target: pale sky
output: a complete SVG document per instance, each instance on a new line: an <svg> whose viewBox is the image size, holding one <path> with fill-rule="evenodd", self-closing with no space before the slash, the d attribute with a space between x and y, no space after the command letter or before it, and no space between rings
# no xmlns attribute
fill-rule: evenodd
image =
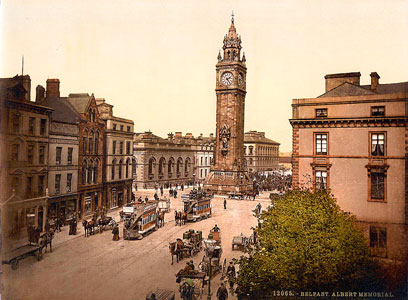
<svg viewBox="0 0 408 300"><path fill-rule="evenodd" d="M371 71L376 71L381 76L380 83L408 81L408 1L392 0L341 0L308 0L222 1L96 0L3 0L1 4L1 77L10 77L21 73L21 56L25 58L24 73L30 75L32 82L31 97L35 100L35 87L39 84L45 86L47 78L59 78L61 82L61 96L81 92L93 93L98 98L104 98L114 106L114 115L134 120L136 132L150 131L164 137L170 132L181 131L207 135L215 130L216 97L215 92L215 68L218 53L231 22L231 11L234 11L237 33L241 35L248 68L245 122L245 130L266 131L266 136L281 143L281 151L291 151L291 100L295 98L312 98L324 93L324 74L358 71L362 73L361 84L369 84Z"/></svg>

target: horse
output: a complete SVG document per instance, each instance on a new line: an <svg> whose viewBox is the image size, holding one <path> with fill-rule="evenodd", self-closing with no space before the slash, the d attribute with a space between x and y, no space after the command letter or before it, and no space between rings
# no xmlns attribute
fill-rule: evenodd
<svg viewBox="0 0 408 300"><path fill-rule="evenodd" d="M183 225L187 223L187 212L182 212L181 216L182 224Z"/></svg>
<svg viewBox="0 0 408 300"><path fill-rule="evenodd" d="M159 228L164 226L164 217L165 213L164 212L160 212L157 217L157 223Z"/></svg>
<svg viewBox="0 0 408 300"><path fill-rule="evenodd" d="M114 219L111 217L104 216L100 218L97 223L98 223L100 231L101 234L105 229L106 226L111 225L111 221Z"/></svg>
<svg viewBox="0 0 408 300"><path fill-rule="evenodd" d="M177 226L179 221L178 217L178 213L175 209L174 213L175 219L175 226Z"/></svg>
<svg viewBox="0 0 408 300"><path fill-rule="evenodd" d="M45 253L47 253L48 247L49 244L50 248L50 252L52 252L52 240L54 237L54 232L53 230L49 230L44 234L42 235L40 240L39 242L41 249L41 250L45 248Z"/></svg>
<svg viewBox="0 0 408 300"><path fill-rule="evenodd" d="M83 220L82 224L84 228L85 233L85 237L89 236L94 234L94 228L96 225L95 221L93 220L89 221L85 220Z"/></svg>

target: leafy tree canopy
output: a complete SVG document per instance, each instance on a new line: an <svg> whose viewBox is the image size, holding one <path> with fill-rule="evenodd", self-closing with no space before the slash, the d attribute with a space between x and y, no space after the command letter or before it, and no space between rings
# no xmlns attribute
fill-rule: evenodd
<svg viewBox="0 0 408 300"><path fill-rule="evenodd" d="M372 289L373 287L367 284L370 280L373 268L368 255L368 247L366 239L357 227L354 217L342 211L332 196L324 190L313 192L305 190L294 190L277 199L260 218L262 226L257 228L259 242L249 256L240 258L240 269L237 282L242 291L258 299L274 290L309 291L328 291L326 292Z"/></svg>

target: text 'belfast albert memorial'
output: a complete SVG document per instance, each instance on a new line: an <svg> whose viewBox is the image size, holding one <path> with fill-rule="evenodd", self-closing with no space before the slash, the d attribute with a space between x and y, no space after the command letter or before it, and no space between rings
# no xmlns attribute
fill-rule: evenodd
<svg viewBox="0 0 408 300"><path fill-rule="evenodd" d="M2 293L5 299L189 299L243 299L270 299L278 296L275 291L282 290L294 299L320 290L326 296L330 293L351 292L350 297L402 297L406 293L408 245L407 113L408 82L381 84L379 74L371 72L371 85L361 85L359 72L325 75L326 88L323 94L315 98L296 99L292 101L293 116L287 116L293 129L291 160L279 155L279 143L267 138L262 130L244 132L247 72L245 56L233 17L216 65L216 133L208 136L177 133L162 138L149 131L137 133L138 123L113 115L113 102L87 93L72 93L61 97L59 79L47 79L46 88L37 85L35 101L31 101L31 78L25 74L0 79L1 123L1 159Z"/></svg>

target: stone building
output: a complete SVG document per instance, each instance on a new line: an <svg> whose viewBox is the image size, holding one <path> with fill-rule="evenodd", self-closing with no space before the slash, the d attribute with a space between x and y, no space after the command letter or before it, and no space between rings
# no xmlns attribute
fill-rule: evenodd
<svg viewBox="0 0 408 300"><path fill-rule="evenodd" d="M48 203L48 218L54 218L58 217L66 223L75 215L78 196L77 192L78 178L79 134L79 117L75 110L68 101L66 97L60 97L60 83L58 79L47 79L46 91L42 86L37 86L36 102L53 109L50 121L48 162L49 160L48 185L49 196Z"/></svg>
<svg viewBox="0 0 408 300"><path fill-rule="evenodd" d="M202 183L204 182L205 178L209 175L210 171L211 165L213 165L215 145L215 139L212 133L209 137L205 137L204 138L202 134L196 138L193 147L195 150L195 167L196 165L195 172L196 176L195 177L197 182Z"/></svg>
<svg viewBox="0 0 408 300"><path fill-rule="evenodd" d="M17 246L19 240L24 239L26 244L27 228L30 224L43 230L47 216L47 197L46 192L48 172L49 126L49 119L52 109L36 103L30 100L31 80L29 75L0 79L1 147L1 187L2 229L3 244L5 248Z"/></svg>
<svg viewBox="0 0 408 300"><path fill-rule="evenodd" d="M104 170L103 175L104 191L106 207L110 209L121 206L130 201L132 196L133 170L135 167L135 160L133 157L133 149L134 121L113 116L113 105L108 104L104 99L96 99L97 106L100 114L100 119L105 122L104 141Z"/></svg>
<svg viewBox="0 0 408 300"><path fill-rule="evenodd" d="M380 76L375 72L371 73L371 85L360 85L360 72L325 75L326 87L325 93L316 98L296 99L292 100L293 116L290 122L293 128L293 185L317 188L329 188L336 198L340 207L356 216L369 240L371 254L384 259L403 260L407 258L408 245L407 240L408 206L407 169L408 145L407 116L408 82L385 84L378 83Z"/></svg>
<svg viewBox="0 0 408 300"><path fill-rule="evenodd" d="M94 94L90 95L86 93L80 93L78 94L69 94L67 100L75 110L80 119L79 124L79 148L78 163L79 167L78 176L78 199L76 207L78 213L81 218L88 216L99 208L106 207L106 203L102 203L104 198L102 177L103 168L104 123L100 116Z"/></svg>
<svg viewBox="0 0 408 300"><path fill-rule="evenodd" d="M194 164L195 160L195 152L192 146L194 142L192 135L186 138L182 137L181 132L177 132L175 135L169 134L167 139L162 138L155 135L151 132L136 133L134 139L134 154L136 166L135 171L135 183L136 189L145 187L150 188L162 186L188 184L192 184L195 179L193 175L195 174Z"/></svg>
<svg viewBox="0 0 408 300"><path fill-rule="evenodd" d="M245 133L244 140L244 156L249 172L262 172L276 170L279 168L279 146L280 144L270 139L266 138L264 132L250 131Z"/></svg>
<svg viewBox="0 0 408 300"><path fill-rule="evenodd" d="M223 194L232 192L245 193L253 190L244 161L244 155L243 151L244 141L244 121L245 107L246 85L246 74L247 72L245 55L241 55L241 38L237 35L233 16L228 34L225 37L223 43L223 56L219 52L216 68L216 89L217 101L216 132L215 163L204 185L206 190L213 193Z"/></svg>

